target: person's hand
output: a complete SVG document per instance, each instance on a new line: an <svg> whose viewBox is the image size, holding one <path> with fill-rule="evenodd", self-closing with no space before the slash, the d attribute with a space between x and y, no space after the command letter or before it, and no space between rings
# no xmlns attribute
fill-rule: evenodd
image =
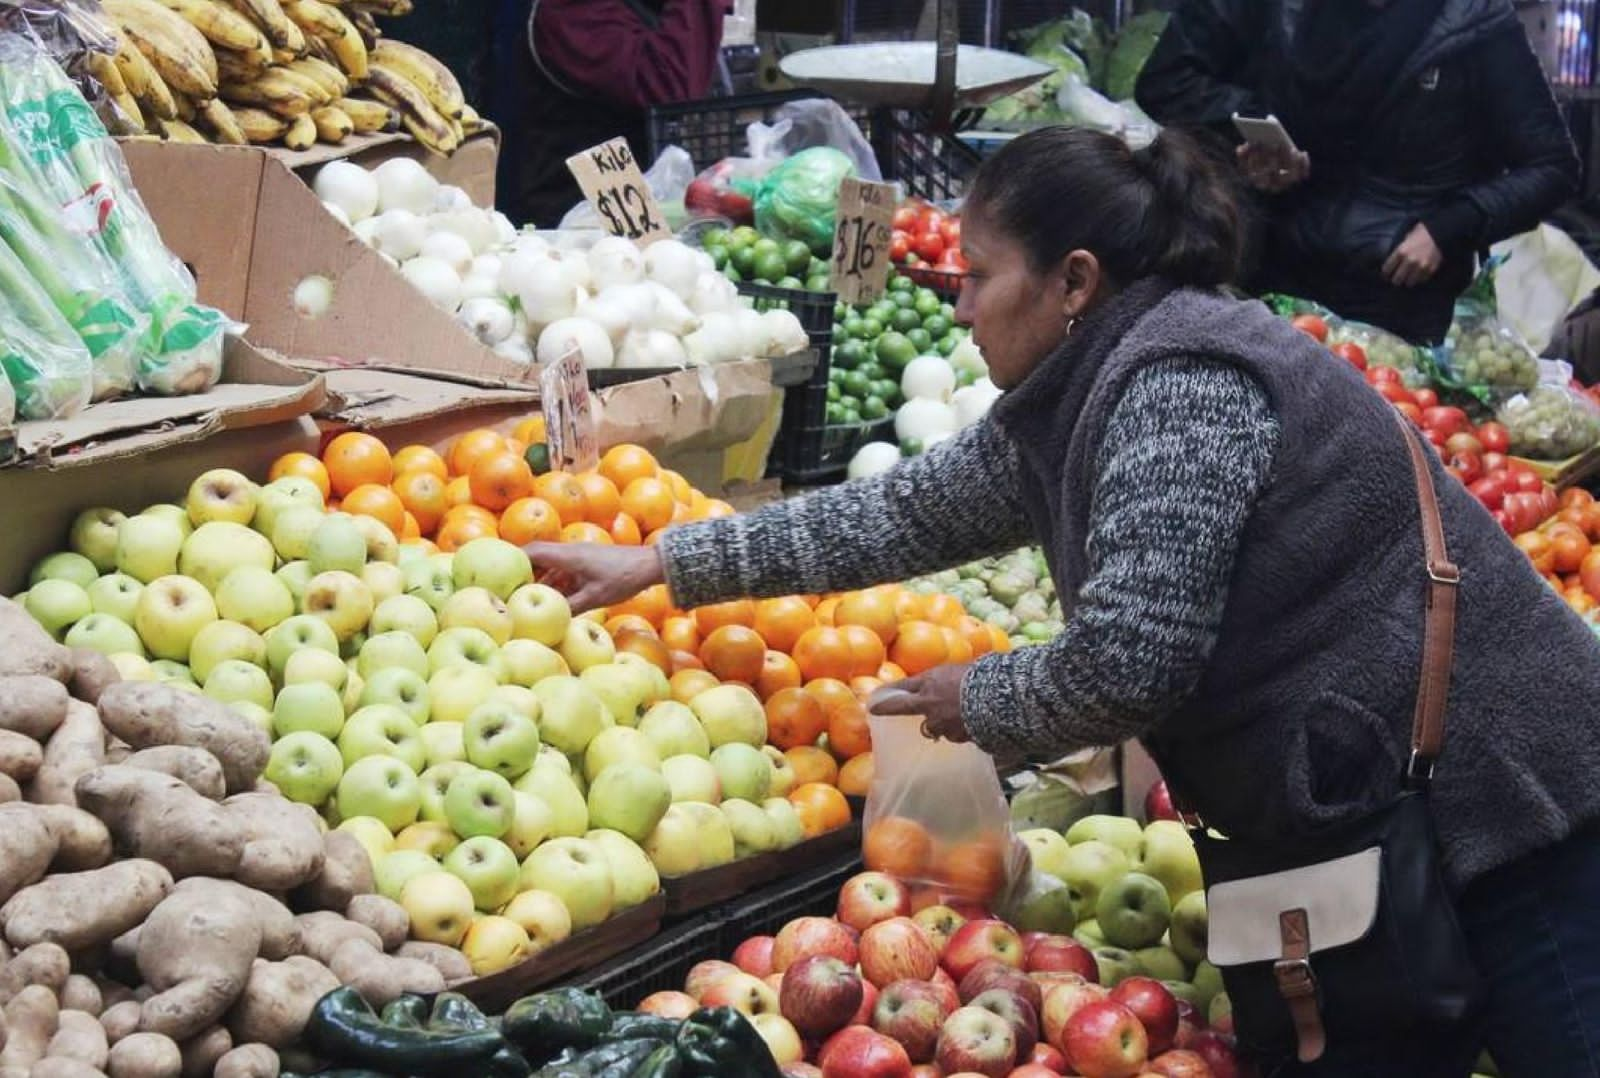
<svg viewBox="0 0 1600 1078"><path fill-rule="evenodd" d="M1382 268L1382 275L1390 283L1398 287L1409 288L1420 286L1430 280L1442 265L1443 255L1426 226L1419 221L1386 260Z"/></svg>
<svg viewBox="0 0 1600 1078"><path fill-rule="evenodd" d="M533 543L525 548L540 580L565 594L575 614L624 601L665 580L665 571L658 547L615 546L591 543L541 543Z"/></svg>
<svg viewBox="0 0 1600 1078"><path fill-rule="evenodd" d="M1241 170L1250 184L1257 189L1269 193L1280 193L1305 181L1310 173L1310 160L1306 153L1299 151L1290 152L1277 148L1247 142L1240 145L1236 152Z"/></svg>
<svg viewBox="0 0 1600 1078"><path fill-rule="evenodd" d="M969 741L970 737L962 720L961 687L970 663L942 665L924 673L878 689L869 700L869 712L878 715L898 715L923 716L922 731L926 737L961 743Z"/></svg>

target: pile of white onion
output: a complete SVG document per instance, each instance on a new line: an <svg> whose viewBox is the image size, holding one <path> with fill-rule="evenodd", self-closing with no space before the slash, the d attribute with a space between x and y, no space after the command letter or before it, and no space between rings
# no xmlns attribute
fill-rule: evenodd
<svg viewBox="0 0 1600 1078"><path fill-rule="evenodd" d="M894 415L895 436L900 446L915 444L925 452L984 418L1001 392L989 378L987 365L976 345L969 338L960 343L949 358L926 354L911 361L901 375L901 390L906 399ZM900 447L882 442L865 444L851 459L847 473L848 479L862 478L890 470L903 454ZM962 375L968 376L969 384L957 387Z"/></svg>

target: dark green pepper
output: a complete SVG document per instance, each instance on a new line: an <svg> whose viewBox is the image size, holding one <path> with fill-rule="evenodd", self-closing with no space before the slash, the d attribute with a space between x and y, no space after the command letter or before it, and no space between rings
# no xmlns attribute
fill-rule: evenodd
<svg viewBox="0 0 1600 1078"><path fill-rule="evenodd" d="M517 1001L505 1013L501 1025L503 1034L534 1062L542 1065L568 1047L587 1048L598 1044L612 1026L613 1015L602 998L576 989L564 988L546 992Z"/></svg>
<svg viewBox="0 0 1600 1078"><path fill-rule="evenodd" d="M743 1014L729 1007L699 1009L685 1021L678 1038L686 1071L696 1078L781 1078L780 1071L765 1042Z"/></svg>
<svg viewBox="0 0 1600 1078"><path fill-rule="evenodd" d="M628 1078L663 1044L655 1038L639 1038L605 1045L586 1053L585 1062L597 1078Z"/></svg>
<svg viewBox="0 0 1600 1078"><path fill-rule="evenodd" d="M683 1068L682 1058L677 1047L672 1044L666 1044L654 1051L632 1074L630 1078L680 1078Z"/></svg>
<svg viewBox="0 0 1600 1078"><path fill-rule="evenodd" d="M478 1030L492 1028L492 1023L472 1001L459 993L443 992L435 997L431 1013L427 1020L428 1028L436 1030Z"/></svg>
<svg viewBox="0 0 1600 1078"><path fill-rule="evenodd" d="M354 989L343 986L326 994L314 1007L305 1029L305 1039L314 1051L335 1061L421 1078L461 1078L464 1074L481 1073L483 1067L506 1043L500 1033L491 1029L471 1031L437 1031L387 1026Z"/></svg>
<svg viewBox="0 0 1600 1078"><path fill-rule="evenodd" d="M405 994L398 997L385 1006L381 1013L383 1023L392 1027L402 1029L420 1029L426 1024L428 1012L427 1002L423 997L409 994Z"/></svg>
<svg viewBox="0 0 1600 1078"><path fill-rule="evenodd" d="M670 1042L675 1038L682 1023L678 1020L653 1015L628 1012L618 1015L614 1018L611 1028L603 1039L609 1041L648 1037L664 1042Z"/></svg>
<svg viewBox="0 0 1600 1078"><path fill-rule="evenodd" d="M713 1029L690 1021L684 1021L675 1040L684 1073L691 1078L716 1078L722 1065L723 1040Z"/></svg>
<svg viewBox="0 0 1600 1078"><path fill-rule="evenodd" d="M490 1059L488 1068L485 1072L485 1078L528 1078L532 1073L532 1068L524 1056L510 1045L506 1045Z"/></svg>

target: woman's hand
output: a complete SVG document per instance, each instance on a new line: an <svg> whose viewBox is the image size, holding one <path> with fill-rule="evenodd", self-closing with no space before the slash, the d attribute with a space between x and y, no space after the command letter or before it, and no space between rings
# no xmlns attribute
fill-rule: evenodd
<svg viewBox="0 0 1600 1078"><path fill-rule="evenodd" d="M1442 264L1443 255L1426 226L1419 221L1391 254L1382 267L1382 275L1390 283L1398 287L1410 288L1424 284L1433 277Z"/></svg>
<svg viewBox="0 0 1600 1078"><path fill-rule="evenodd" d="M665 580L665 568L657 547L614 546L588 543L534 543L525 548L541 581L555 588L566 596L575 614L624 601Z"/></svg>
<svg viewBox="0 0 1600 1078"><path fill-rule="evenodd" d="M1236 153L1241 170L1250 184L1257 189L1269 193L1280 193L1304 182L1310 174L1309 155L1300 151L1288 152L1280 149L1246 142L1238 147Z"/></svg>
<svg viewBox="0 0 1600 1078"><path fill-rule="evenodd" d="M964 678L971 663L939 666L921 675L915 676L877 690L869 700L869 710L875 715L923 715L922 729L925 736L959 743L971 740L962 720L961 689Z"/></svg>

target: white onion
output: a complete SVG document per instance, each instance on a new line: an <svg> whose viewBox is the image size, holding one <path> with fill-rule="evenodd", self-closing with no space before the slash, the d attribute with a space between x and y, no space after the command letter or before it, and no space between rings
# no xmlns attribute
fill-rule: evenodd
<svg viewBox="0 0 1600 1078"><path fill-rule="evenodd" d="M694 252L697 265L701 274L712 273L716 273L715 262L711 255L702 249L696 249Z"/></svg>
<svg viewBox="0 0 1600 1078"><path fill-rule="evenodd" d="M382 213L394 209L403 209L416 214L427 214L433 210L439 183L418 161L405 157L396 157L383 162L372 171L378 187L378 208Z"/></svg>
<svg viewBox="0 0 1600 1078"><path fill-rule="evenodd" d="M539 328L573 315L578 301L578 290L568 277L566 269L555 260L541 254L528 254L518 251L503 259L498 282L502 293L516 297L527 315L530 324Z"/></svg>
<svg viewBox="0 0 1600 1078"><path fill-rule="evenodd" d="M602 293L613 287L634 284L643 280L645 275L645 259L634 242L622 237L607 237L598 241L588 253L587 260L591 278L596 290Z"/></svg>
<svg viewBox="0 0 1600 1078"><path fill-rule="evenodd" d="M428 234L427 225L423 218L412 212L404 209L389 209L377 216L373 243L377 249L403 262L419 254Z"/></svg>
<svg viewBox="0 0 1600 1078"><path fill-rule="evenodd" d="M376 246L376 239L378 227L378 217L367 217L355 222L352 229L358 239L369 246Z"/></svg>
<svg viewBox="0 0 1600 1078"><path fill-rule="evenodd" d="M762 313L746 308L741 308L733 312L734 323L737 328L739 347L735 355L728 357L730 359L743 359L771 356L774 345L769 324L764 318Z"/></svg>
<svg viewBox="0 0 1600 1078"><path fill-rule="evenodd" d="M472 270L462 279L461 294L463 302L470 299L483 298L490 298L501 299L501 294L496 281L493 277L484 275Z"/></svg>
<svg viewBox="0 0 1600 1078"><path fill-rule="evenodd" d="M957 373L969 374L975 377L982 377L988 374L988 367L979 348L971 338L967 337L960 341L952 351L948 361Z"/></svg>
<svg viewBox="0 0 1600 1078"><path fill-rule="evenodd" d="M497 356L525 366L531 366L534 361L534 356L532 351L525 340L515 336L512 336L494 346L492 350Z"/></svg>
<svg viewBox="0 0 1600 1078"><path fill-rule="evenodd" d="M469 195L460 187L453 185L441 185L436 189L432 209L437 213L465 210L473 208L473 204Z"/></svg>
<svg viewBox="0 0 1600 1078"><path fill-rule="evenodd" d="M548 241L541 237L531 233L517 235L511 248L516 252L521 253L549 255L553 249Z"/></svg>
<svg viewBox="0 0 1600 1078"><path fill-rule="evenodd" d="M934 437L941 434L948 435L957 429L956 411L949 405L935 400L918 399L906 401L896 413L894 426L897 440L903 442L915 440L927 446Z"/></svg>
<svg viewBox="0 0 1600 1078"><path fill-rule="evenodd" d="M956 422L965 427L969 427L988 414L990 408L994 407L994 402L1000 399L1000 390L986 378L969 386L961 386L950 399L950 404L956 411Z"/></svg>
<svg viewBox="0 0 1600 1078"><path fill-rule="evenodd" d="M557 362L573 348L577 348L582 356L585 368L596 369L613 367L616 353L604 329L587 319L571 317L559 320L545 327L539 335L536 351L538 362L545 364Z"/></svg>
<svg viewBox="0 0 1600 1078"><path fill-rule="evenodd" d="M633 326L628 307L617 298L617 289L586 300L577 307L576 316L590 320L601 326L615 345L620 345Z"/></svg>
<svg viewBox="0 0 1600 1078"><path fill-rule="evenodd" d="M430 233L422 242L420 253L432 257L438 258L448 264L460 275L464 275L470 271L473 259L473 249L466 239L452 231L437 230Z"/></svg>
<svg viewBox="0 0 1600 1078"><path fill-rule="evenodd" d="M494 279L498 277L502 263L501 255L486 253L477 255L473 260L470 270L471 274L484 276Z"/></svg>
<svg viewBox="0 0 1600 1078"><path fill-rule="evenodd" d="M552 250L551 257L561 263L569 278L575 286L590 292L596 292L601 290L595 286L588 259L585 252L577 250Z"/></svg>
<svg viewBox="0 0 1600 1078"><path fill-rule="evenodd" d="M486 345L493 346L511 337L514 325L513 311L502 299L488 297L479 297L465 301L457 314L457 319L474 333L479 340Z"/></svg>
<svg viewBox="0 0 1600 1078"><path fill-rule="evenodd" d="M653 314L641 328L665 331L679 337L691 332L699 326L700 320L673 291L656 282L648 282L644 287L653 291L655 295Z"/></svg>
<svg viewBox="0 0 1600 1078"><path fill-rule="evenodd" d="M724 362L739 358L742 350L740 331L735 315L731 313L713 313L704 317L700 328L683 339L688 364L699 366Z"/></svg>
<svg viewBox="0 0 1600 1078"><path fill-rule="evenodd" d="M435 233L443 232L456 235L465 242L474 256L497 246L497 236L492 222L486 212L471 206L465 209L437 213L428 219L430 230Z"/></svg>
<svg viewBox="0 0 1600 1078"><path fill-rule="evenodd" d="M494 210L491 214L491 220L495 229L498 245L510 245L517 239L518 231L513 223L504 214Z"/></svg>
<svg viewBox="0 0 1600 1078"><path fill-rule="evenodd" d="M687 359L685 349L677 336L658 330L641 332L631 332L624 337L616 359L616 366L620 368L680 368L686 365Z"/></svg>
<svg viewBox="0 0 1600 1078"><path fill-rule="evenodd" d="M325 202L338 206L352 223L357 223L373 215L379 204L380 189L376 178L365 169L348 161L339 160L330 162L319 170L313 184L313 191Z"/></svg>
<svg viewBox="0 0 1600 1078"><path fill-rule="evenodd" d="M901 454L897 446L884 442L869 442L861 447L854 455L847 466L847 478L853 480L867 477L885 472L893 468L901 459Z"/></svg>
<svg viewBox="0 0 1600 1078"><path fill-rule="evenodd" d="M439 259L427 256L419 256L403 263L400 272L432 302L445 310L453 312L460 306L461 280L450 265Z"/></svg>
<svg viewBox="0 0 1600 1078"><path fill-rule="evenodd" d="M707 273L700 273L687 303L693 312L702 316L714 312L732 311L737 305L739 297L736 286L725 275L714 271Z"/></svg>
<svg viewBox="0 0 1600 1078"><path fill-rule="evenodd" d="M331 279L321 275L310 275L300 281L293 292L293 304L297 314L308 319L316 318L326 313L331 305L333 294L333 285Z"/></svg>
<svg viewBox="0 0 1600 1078"><path fill-rule="evenodd" d="M687 299L692 293L701 268L693 250L681 242L673 239L663 239L651 245L644 253L645 272L650 280L665 286L682 299Z"/></svg>
<svg viewBox="0 0 1600 1078"><path fill-rule="evenodd" d="M804 351L809 347L809 338L796 315L787 309L777 308L765 312L762 316L767 331L773 343L772 351L765 358L776 358Z"/></svg>
<svg viewBox="0 0 1600 1078"><path fill-rule="evenodd" d="M906 399L923 399L948 402L956 387L956 374L950 363L940 356L921 356L912 360L902 373L901 389Z"/></svg>
<svg viewBox="0 0 1600 1078"><path fill-rule="evenodd" d="M345 210L339 205L335 203L326 201L322 203L324 208L334 219L338 221L347 228L352 226L352 222Z"/></svg>

